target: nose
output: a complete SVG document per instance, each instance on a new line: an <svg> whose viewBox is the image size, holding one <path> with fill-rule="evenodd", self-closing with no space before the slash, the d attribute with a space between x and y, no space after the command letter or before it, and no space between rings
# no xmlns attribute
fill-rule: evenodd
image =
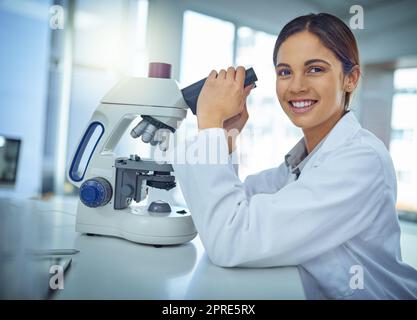
<svg viewBox="0 0 417 320"><path fill-rule="evenodd" d="M306 80L302 74L298 74L298 75L295 74L290 81L291 81L288 88L291 94L295 94L302 93L307 91L307 85Z"/></svg>

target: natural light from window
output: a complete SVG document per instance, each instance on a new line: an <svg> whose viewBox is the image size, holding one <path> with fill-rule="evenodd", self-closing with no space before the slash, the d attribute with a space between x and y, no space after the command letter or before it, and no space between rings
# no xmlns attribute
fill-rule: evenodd
<svg viewBox="0 0 417 320"><path fill-rule="evenodd" d="M416 167L417 161L417 132L417 68L410 69L399 69L395 71L394 80L395 93L393 99L392 120L391 125L392 129L391 133L390 152L393 160L397 175L398 189L397 205L399 210L410 211L417 212L417 171Z"/></svg>

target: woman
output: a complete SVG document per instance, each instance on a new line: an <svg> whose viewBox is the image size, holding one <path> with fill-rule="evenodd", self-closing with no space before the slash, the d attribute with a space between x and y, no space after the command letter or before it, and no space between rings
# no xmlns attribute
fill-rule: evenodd
<svg viewBox="0 0 417 320"><path fill-rule="evenodd" d="M303 130L304 136L285 157L285 161L279 166L248 177L241 183L231 162L224 164L174 164L176 175L209 258L217 265L228 267L236 266L249 267L297 266L308 299L356 299L413 299L417 297L417 271L402 262L400 247L400 230L396 210L396 179L392 161L385 147L373 134L363 129L348 108L351 94L357 86L360 75L359 55L354 35L342 21L334 16L322 13L298 17L287 24L277 38L273 56L277 76L276 91L281 106L292 122ZM196 143L219 137L221 156L234 150L233 142L226 140L224 129L242 129L247 119L246 98L251 88L243 89L244 68L230 69L211 72L200 94L197 113L199 132Z"/></svg>

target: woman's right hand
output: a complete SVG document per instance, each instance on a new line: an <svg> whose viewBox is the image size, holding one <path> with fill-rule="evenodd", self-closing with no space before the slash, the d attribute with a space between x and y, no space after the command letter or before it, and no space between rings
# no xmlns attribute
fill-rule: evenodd
<svg viewBox="0 0 417 320"><path fill-rule="evenodd" d="M224 121L242 112L243 104L245 100L244 82L245 76L245 68L241 66L235 68L230 66L227 70L221 69L218 74L215 70L211 71L204 84L197 101L197 120L199 130L210 128L223 128Z"/></svg>

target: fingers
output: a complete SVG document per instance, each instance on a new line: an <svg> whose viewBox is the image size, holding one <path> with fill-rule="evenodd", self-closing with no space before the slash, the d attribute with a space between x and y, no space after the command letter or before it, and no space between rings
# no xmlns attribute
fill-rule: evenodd
<svg viewBox="0 0 417 320"><path fill-rule="evenodd" d="M250 93L254 86L254 84L253 84L246 86L244 89L244 93L245 97L249 96Z"/></svg>
<svg viewBox="0 0 417 320"><path fill-rule="evenodd" d="M233 67L229 67L227 70L226 79L230 81L233 81L235 78L235 68Z"/></svg>
<svg viewBox="0 0 417 320"><path fill-rule="evenodd" d="M243 86L245 78L245 68L242 66L238 66L235 70L235 68L231 66L232 67L228 67L227 72L225 69L221 69L218 74L215 70L212 70L208 78L213 78L231 80L235 80L239 83L238 84Z"/></svg>
<svg viewBox="0 0 417 320"><path fill-rule="evenodd" d="M209 75L207 79L216 79L217 75L217 71L216 70L212 70Z"/></svg>
<svg viewBox="0 0 417 320"><path fill-rule="evenodd" d="M245 68L241 66L238 66L236 70L236 73L235 78L238 83L239 86L243 87L245 78Z"/></svg>

